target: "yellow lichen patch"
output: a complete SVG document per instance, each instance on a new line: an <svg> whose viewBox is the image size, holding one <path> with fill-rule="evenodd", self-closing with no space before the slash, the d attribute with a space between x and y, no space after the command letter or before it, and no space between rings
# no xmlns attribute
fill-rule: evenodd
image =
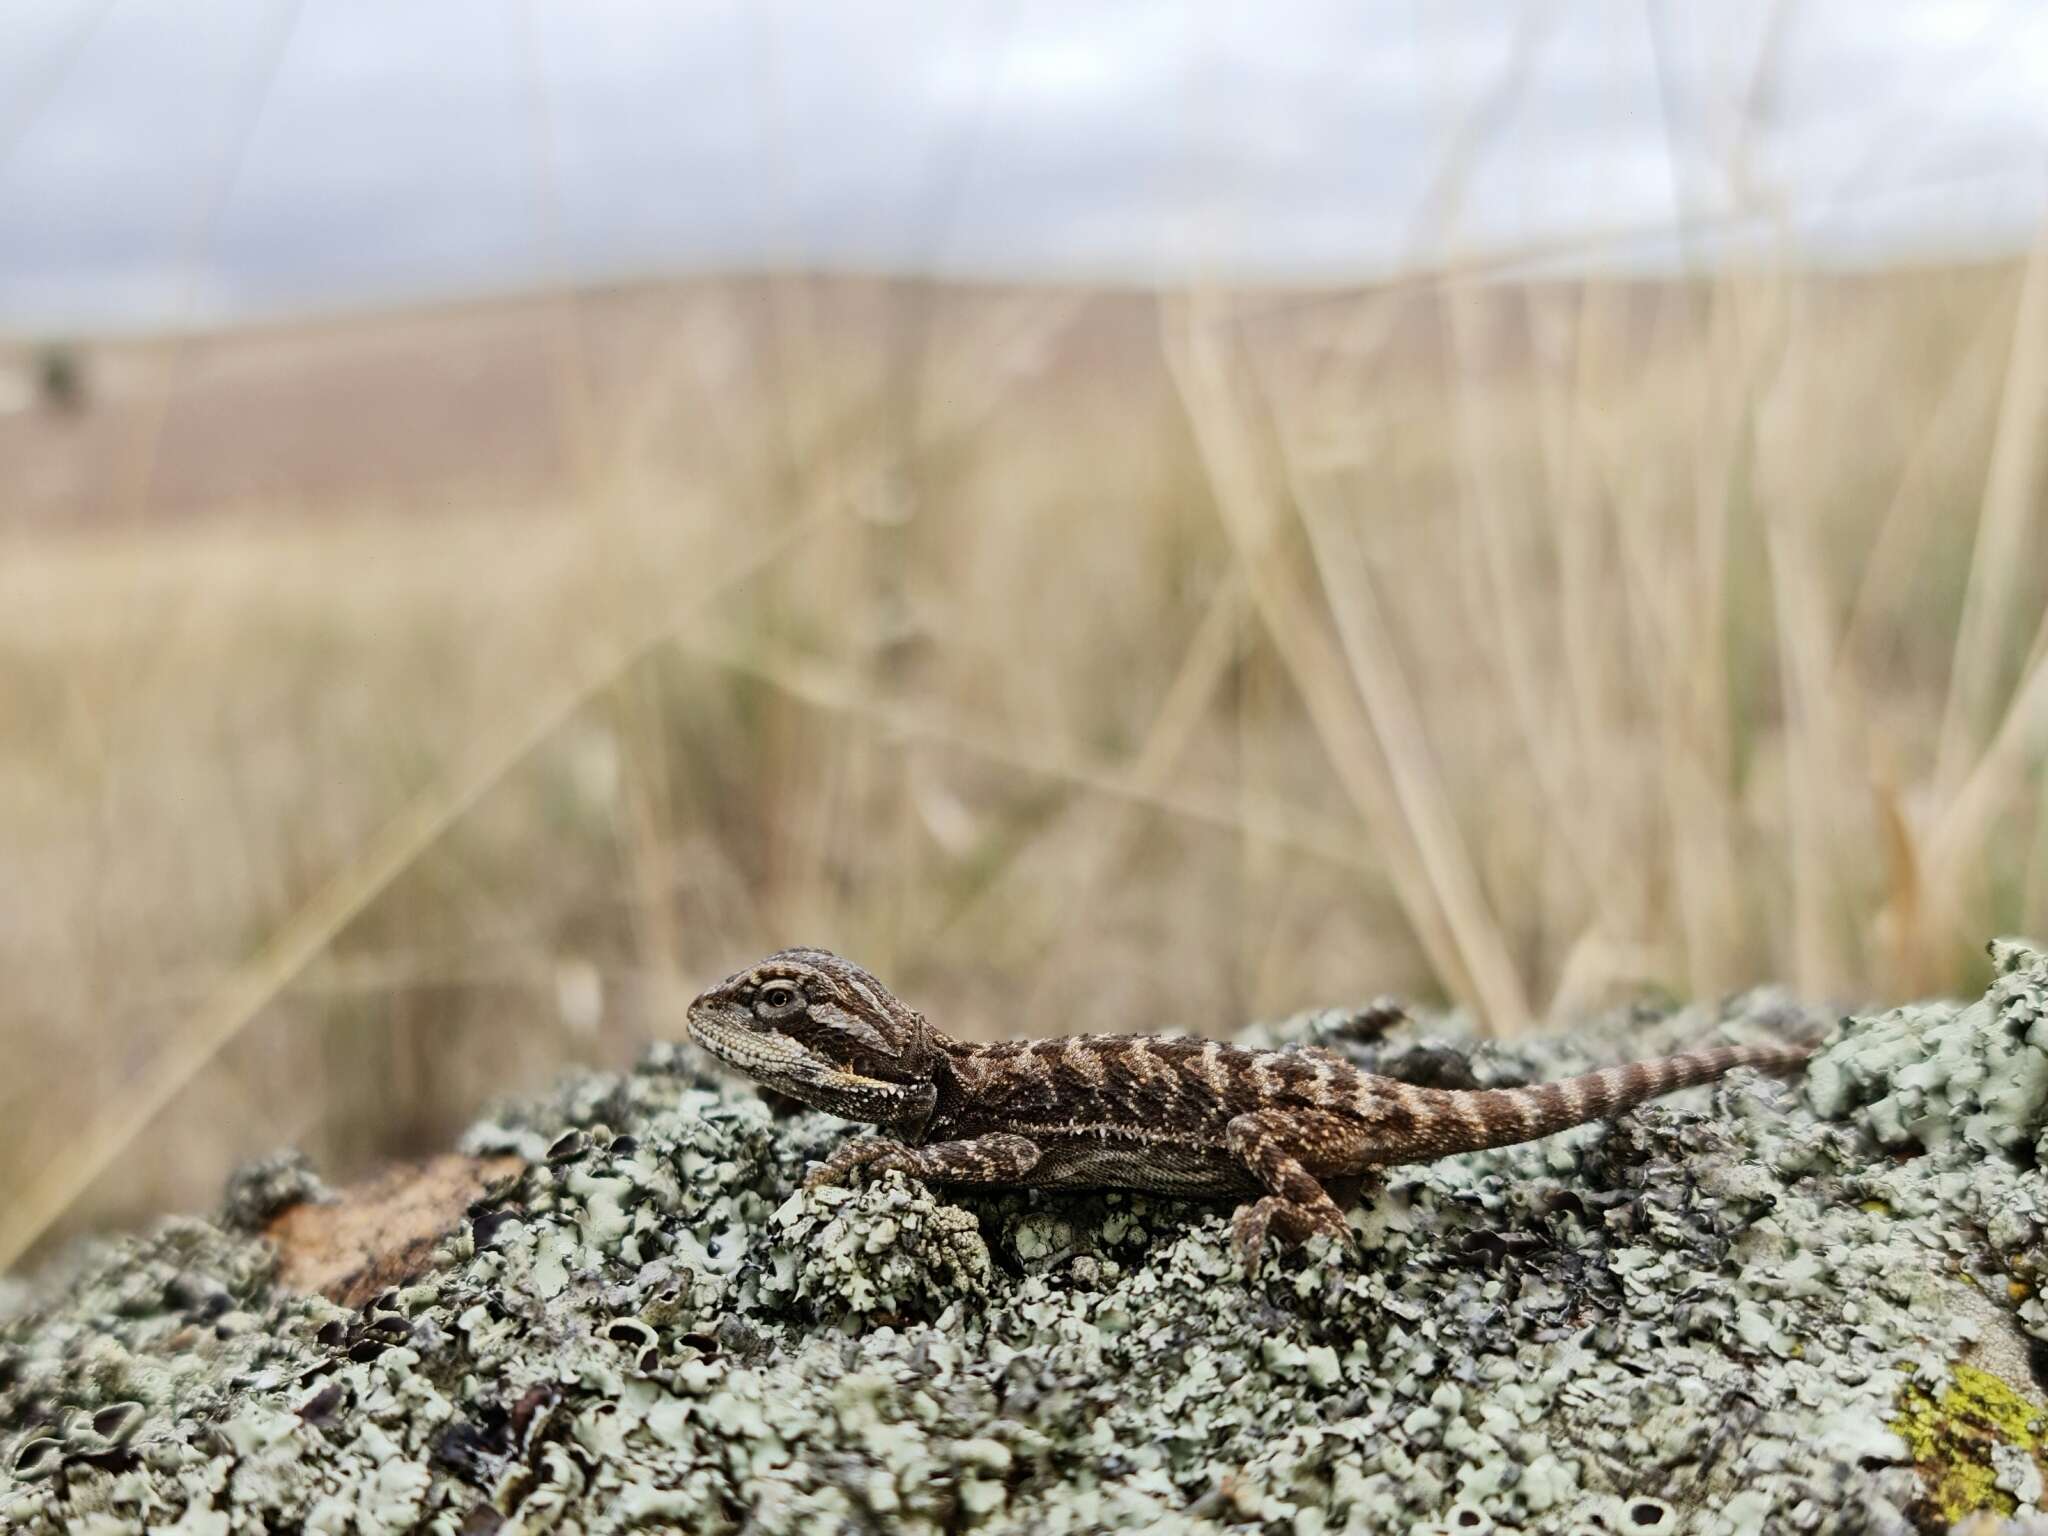
<svg viewBox="0 0 2048 1536"><path fill-rule="evenodd" d="M2000 1444L2020 1447L2038 1466L2048 1471L2048 1407L2018 1391L2002 1379L1979 1368L1961 1364L1953 1366L1953 1382L1938 1398L1917 1386L1903 1388L1892 1427L1911 1449L1924 1490L1924 1507L1933 1524L1943 1528L1970 1515L1988 1510L2006 1516L2016 1511L2017 1499L1999 1486L1993 1453Z"/></svg>

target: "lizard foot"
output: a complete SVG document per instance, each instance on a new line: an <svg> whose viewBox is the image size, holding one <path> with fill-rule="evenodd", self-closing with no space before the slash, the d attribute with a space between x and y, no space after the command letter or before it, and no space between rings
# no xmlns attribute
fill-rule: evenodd
<svg viewBox="0 0 2048 1536"><path fill-rule="evenodd" d="M1028 1137L1007 1133L993 1133L979 1137L912 1147L884 1138L871 1138L844 1145L807 1178L807 1186L842 1182L855 1171L867 1167L881 1174L892 1170L929 1182L990 1187L1012 1186L1031 1172L1041 1157L1041 1147Z"/></svg>
<svg viewBox="0 0 2048 1536"><path fill-rule="evenodd" d="M866 1170L878 1175L894 1169L914 1178L922 1173L922 1166L914 1150L884 1139L870 1139L846 1144L825 1161L812 1169L804 1180L804 1187L810 1189L845 1184Z"/></svg>
<svg viewBox="0 0 2048 1536"><path fill-rule="evenodd" d="M1270 1236L1278 1240L1280 1248L1292 1247L1319 1233L1341 1238L1349 1232L1341 1211L1328 1199L1317 1205L1308 1205L1275 1195L1268 1195L1240 1207L1233 1218L1233 1247L1247 1270L1257 1266Z"/></svg>

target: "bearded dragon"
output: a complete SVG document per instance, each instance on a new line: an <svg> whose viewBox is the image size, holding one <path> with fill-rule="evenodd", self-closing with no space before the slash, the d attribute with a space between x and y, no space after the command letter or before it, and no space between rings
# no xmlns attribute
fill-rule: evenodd
<svg viewBox="0 0 2048 1536"><path fill-rule="evenodd" d="M810 1184L843 1182L860 1170L892 1170L940 1185L1139 1190L1180 1197L1246 1198L1233 1219L1233 1246L1253 1265L1271 1236L1284 1245L1346 1230L1345 1215L1324 1181L1370 1181L1386 1167L1527 1141L1622 1112L1649 1099L1746 1067L1784 1075L1800 1068L1811 1048L1790 1043L1722 1046L1614 1066L1561 1081L1524 1087L1462 1090L1422 1087L1365 1071L1323 1048L1267 1050L1171 1035L1091 1035L994 1042L959 1042L940 1032L863 968L823 950L782 949L701 993L687 1012L690 1036L723 1062L772 1089L845 1119L880 1126L891 1134L849 1141L809 1175Z"/></svg>

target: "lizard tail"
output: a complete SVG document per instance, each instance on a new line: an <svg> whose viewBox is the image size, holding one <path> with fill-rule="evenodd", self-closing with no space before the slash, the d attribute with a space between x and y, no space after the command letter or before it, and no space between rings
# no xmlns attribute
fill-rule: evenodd
<svg viewBox="0 0 2048 1536"><path fill-rule="evenodd" d="M1753 1044L1699 1049L1664 1058L1619 1065L1561 1081L1516 1088L1485 1090L1409 1090L1401 1100L1416 1121L1389 1162L1420 1160L1462 1151L1504 1146L1540 1138L1573 1126L1608 1118L1655 1097L1716 1079L1740 1066L1784 1076L1800 1069L1812 1051L1809 1045Z"/></svg>

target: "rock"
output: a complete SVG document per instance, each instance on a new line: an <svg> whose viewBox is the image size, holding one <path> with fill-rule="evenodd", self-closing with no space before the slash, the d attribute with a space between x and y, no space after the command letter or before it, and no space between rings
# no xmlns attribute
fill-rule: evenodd
<svg viewBox="0 0 2048 1536"><path fill-rule="evenodd" d="M492 1171L452 1233L430 1248L409 1236L404 1269L353 1268L349 1307L290 1285L274 1246L249 1229L303 1173L241 1180L236 1222L170 1221L151 1236L87 1248L60 1274L0 1292L0 1527L12 1531L810 1531L1081 1531L1834 1532L2041 1528L2048 1417L2034 1373L2048 1356L2042 1233L2048 1221L2048 959L2004 943L1985 999L1833 1021L1761 992L1716 1009L1618 1015L1563 1039L1469 1045L1452 1021L1358 1029L1359 1012L1303 1015L1247 1037L1336 1051L1366 1066L1499 1086L1717 1039L1827 1033L1806 1090L1746 1074L1547 1141L1395 1171L1386 1193L1352 1214L1353 1242L1270 1257L1248 1278L1229 1255L1227 1209L1133 1195L941 1194L892 1174L857 1189L801 1191L801 1174L846 1128L702 1074L686 1048L658 1047L628 1076L578 1076L544 1100L500 1109L460 1149Z"/></svg>

